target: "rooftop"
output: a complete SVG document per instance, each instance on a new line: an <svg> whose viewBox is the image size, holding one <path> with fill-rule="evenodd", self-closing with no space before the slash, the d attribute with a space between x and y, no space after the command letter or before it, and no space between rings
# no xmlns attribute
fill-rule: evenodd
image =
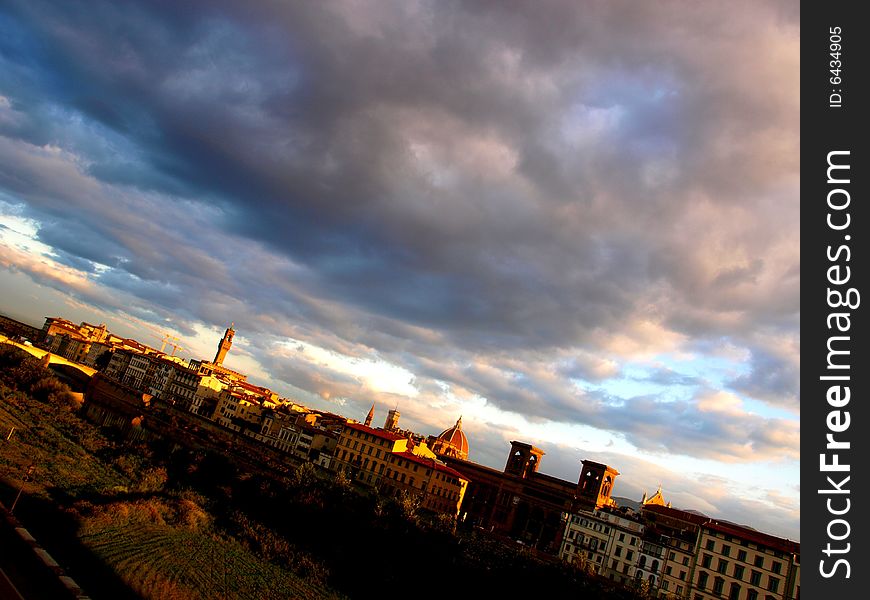
<svg viewBox="0 0 870 600"><path fill-rule="evenodd" d="M345 427L352 429L391 441L396 441L406 439L405 437L382 429L377 429L356 423L347 423Z"/></svg>

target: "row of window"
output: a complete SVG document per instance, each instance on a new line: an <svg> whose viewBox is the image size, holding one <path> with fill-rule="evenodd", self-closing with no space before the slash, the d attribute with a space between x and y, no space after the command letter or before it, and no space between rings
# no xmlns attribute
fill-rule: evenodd
<svg viewBox="0 0 870 600"><path fill-rule="evenodd" d="M377 463L366 458L362 459L361 455L355 457L350 451L342 449L337 451L337 457L341 460L348 462L357 464L364 470L374 469L377 468L377 474L402 483L407 483L412 487L417 487L417 482L415 477L411 476L406 477L405 473L385 467L385 463ZM458 493L454 491L450 491L442 487L437 486L432 489L432 495L444 497L455 502L459 499ZM455 478L444 477L439 478L449 482L455 482ZM372 475L363 476L364 481L372 482ZM396 456L389 456L390 463L395 462ZM417 473L419 465L413 464L413 470ZM426 468L425 473L427 476L431 474L431 470ZM408 462L403 459L397 462L401 464Z"/></svg>
<svg viewBox="0 0 870 600"><path fill-rule="evenodd" d="M774 593L778 593L781 580L772 576L768 576L766 589ZM706 589L707 583L709 579L709 574L703 571L699 571L698 578L698 589ZM761 587L761 573L754 570L751 573L749 581L750 585ZM716 582L721 581L725 581L720 577L714 577L714 591L716 591ZM741 570L741 577L733 576L743 582ZM739 584L736 583L732 584L739 588Z"/></svg>
<svg viewBox="0 0 870 600"><path fill-rule="evenodd" d="M771 558L770 569L772 572L777 574L781 573L782 567L782 563ZM747 551L743 549L738 549L736 557L739 562L747 562ZM732 547L728 544L722 543L719 553L725 556L730 556ZM756 555L753 562L756 567L760 568L764 568L764 555ZM716 542L712 539L708 539L706 543L706 549L715 552ZM782 554L776 551L777 556Z"/></svg>
<svg viewBox="0 0 870 600"><path fill-rule="evenodd" d="M749 581L752 585L759 586L761 585L762 572L752 569L750 573ZM743 565L735 564L732 573L732 577L739 580L744 580L745 572L745 568ZM767 589L773 591L777 590L780 580L772 575L768 575L768 584ZM716 570L722 574L727 574L729 562L719 558ZM701 566L705 568L712 568L712 555L705 553L702 557Z"/></svg>
<svg viewBox="0 0 870 600"><path fill-rule="evenodd" d="M610 527L602 524L600 522L588 520L575 515L571 518L573 524L578 524L582 527L605 533L610 533Z"/></svg>

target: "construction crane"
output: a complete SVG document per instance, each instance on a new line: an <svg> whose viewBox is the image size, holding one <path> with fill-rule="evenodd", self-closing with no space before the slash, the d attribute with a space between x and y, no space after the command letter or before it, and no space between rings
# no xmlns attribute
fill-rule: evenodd
<svg viewBox="0 0 870 600"><path fill-rule="evenodd" d="M161 341L161 346L160 351L165 353L165 349L167 345L173 346L173 350L171 356L175 356L176 352L187 350L176 342L180 342L180 338L171 335L149 323L131 315L124 313L128 320L153 332Z"/></svg>
<svg viewBox="0 0 870 600"><path fill-rule="evenodd" d="M175 353L180 350L183 351L186 349L178 344L174 343L180 341L180 338L168 334L164 334L162 341L160 352L165 352L165 348L168 343L173 348L172 352L169 356L175 356Z"/></svg>

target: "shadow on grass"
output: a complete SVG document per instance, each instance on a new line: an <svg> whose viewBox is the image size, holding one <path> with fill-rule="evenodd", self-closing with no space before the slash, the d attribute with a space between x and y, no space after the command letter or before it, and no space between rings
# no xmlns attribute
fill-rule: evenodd
<svg viewBox="0 0 870 600"><path fill-rule="evenodd" d="M65 511L53 501L25 494L20 497L13 514L36 539L40 546L44 548L84 590L93 600L142 600L140 596L131 591L110 567L81 543L77 536L79 525L78 519L72 514ZM9 508L12 504L19 489L14 488L4 479L0 479L0 498Z"/></svg>

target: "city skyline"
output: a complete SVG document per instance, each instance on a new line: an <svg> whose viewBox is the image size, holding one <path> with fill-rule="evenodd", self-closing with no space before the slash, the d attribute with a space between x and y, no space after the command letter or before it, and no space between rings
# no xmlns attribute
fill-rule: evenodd
<svg viewBox="0 0 870 600"><path fill-rule="evenodd" d="M661 485L672 504L799 540L799 402L798 9L786 3L744 7L552 3L536 9L407 4L284 7L265 2L248 12L215 2L185 13L164 7L96 3L83 10L31 1L0 10L0 282L6 313L32 321L51 316L100 322L155 346L140 321L180 336L189 355L208 358L225 327L234 320L238 332L225 364L301 402L362 420L374 400L382 412L398 404L406 427L442 431L462 415L472 460L501 469L508 439L521 439L546 449L541 471L575 481L582 458L614 465L622 474L613 494L637 499Z"/></svg>

